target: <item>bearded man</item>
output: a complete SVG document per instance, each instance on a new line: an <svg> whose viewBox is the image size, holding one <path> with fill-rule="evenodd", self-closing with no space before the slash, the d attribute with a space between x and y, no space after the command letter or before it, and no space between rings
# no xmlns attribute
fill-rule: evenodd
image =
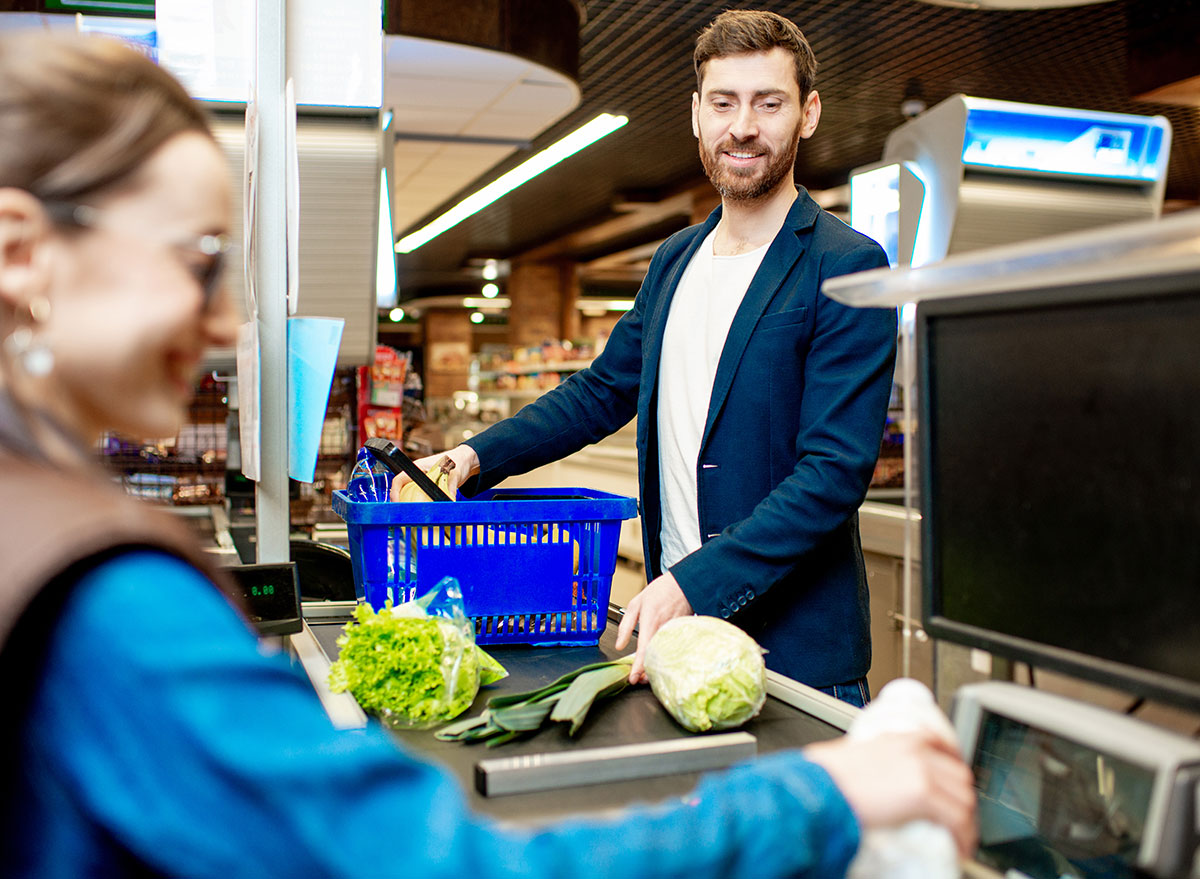
<svg viewBox="0 0 1200 879"><path fill-rule="evenodd" d="M870 664L868 593L856 519L879 449L894 369L897 317L891 310L846 308L819 293L827 278L888 265L882 248L821 209L792 179L798 144L816 131L822 105L813 85L817 60L799 28L773 12L723 12L698 38L694 56L698 87L692 98L692 124L703 168L723 201L705 222L672 235L656 252L632 310L622 318L594 363L516 414L450 451L468 494L560 458L612 433L638 416L639 485L648 586L630 602L618 632L617 648L624 648L638 625L638 651L630 678L641 680L643 650L657 628L672 617L695 613L721 616L746 629L767 651L768 667L858 706L870 698L864 679Z"/></svg>

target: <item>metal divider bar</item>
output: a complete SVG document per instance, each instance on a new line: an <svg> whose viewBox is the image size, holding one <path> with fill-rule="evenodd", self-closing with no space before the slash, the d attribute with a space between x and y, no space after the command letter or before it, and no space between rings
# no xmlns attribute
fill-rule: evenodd
<svg viewBox="0 0 1200 879"><path fill-rule="evenodd" d="M844 732L849 728L850 724L862 710L858 708L778 673L767 669L767 694L824 722Z"/></svg>
<svg viewBox="0 0 1200 879"><path fill-rule="evenodd" d="M287 637L290 648L308 676L327 714L337 729L361 729L367 726L366 715L350 693L333 693L328 685L329 670L331 663L306 622L301 632Z"/></svg>
<svg viewBox="0 0 1200 879"><path fill-rule="evenodd" d="M484 759L475 764L475 782L477 790L484 796L497 796L701 771L726 767L757 755L757 739L745 731L645 743L533 754L516 757Z"/></svg>

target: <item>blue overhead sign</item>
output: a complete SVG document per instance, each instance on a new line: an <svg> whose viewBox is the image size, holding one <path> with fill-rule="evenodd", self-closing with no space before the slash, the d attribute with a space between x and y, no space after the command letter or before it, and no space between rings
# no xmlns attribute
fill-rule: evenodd
<svg viewBox="0 0 1200 879"><path fill-rule="evenodd" d="M1048 107L969 98L962 158L964 165L977 168L1127 180L1141 182L1157 180L1165 175L1168 150L1164 149L1167 121L1161 118Z"/></svg>

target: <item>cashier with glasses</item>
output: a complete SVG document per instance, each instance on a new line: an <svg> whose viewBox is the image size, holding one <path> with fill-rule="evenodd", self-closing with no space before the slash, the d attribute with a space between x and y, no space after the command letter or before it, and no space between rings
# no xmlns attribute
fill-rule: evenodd
<svg viewBox="0 0 1200 879"><path fill-rule="evenodd" d="M772 756L704 781L689 800L630 810L615 820L561 823L534 831L502 828L468 811L463 794L449 775L403 751L374 723L362 733L334 730L306 680L282 657L264 655L251 629L222 590L222 576L169 517L121 493L93 463L92 446L104 430L135 436L169 436L180 428L204 348L232 342L235 321L218 273L231 213L224 166L206 120L176 81L137 52L101 37L12 32L0 36L0 537L0 669L7 703L0 750L0 875L21 877L218 876L490 876L753 877L841 875L856 849L862 828L927 817L950 826L963 853L973 845L973 800L969 772L946 746L920 735L869 743L833 742Z"/></svg>

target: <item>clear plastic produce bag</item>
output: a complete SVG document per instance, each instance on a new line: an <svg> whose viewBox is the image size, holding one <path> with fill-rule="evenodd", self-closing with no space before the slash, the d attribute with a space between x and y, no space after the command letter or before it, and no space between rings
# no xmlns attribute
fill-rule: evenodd
<svg viewBox="0 0 1200 879"><path fill-rule="evenodd" d="M368 502L384 502L389 500L390 473L384 465L364 447L360 447L356 455L356 461L348 485L348 492L353 500ZM375 476L387 476L385 480L374 479Z"/></svg>
<svg viewBox="0 0 1200 879"><path fill-rule="evenodd" d="M393 475L390 470L363 446L358 451L354 468L347 486L347 492L351 499L358 502L377 503L390 502L390 491ZM416 547L410 553L405 538L405 532L411 530L399 526L389 534L386 556L388 581L415 581L417 576Z"/></svg>
<svg viewBox="0 0 1200 879"><path fill-rule="evenodd" d="M460 586L453 577L445 577L433 590L414 600L376 613L367 603L355 609L355 621L348 624L338 641L341 653L330 669L330 688L335 692L349 691L363 708L390 726L408 728L432 727L458 716L471 706L481 684L491 683L507 675L504 668L475 644L473 622L465 615Z"/></svg>
<svg viewBox="0 0 1200 879"><path fill-rule="evenodd" d="M414 582L417 577L417 557L422 546L453 546L471 542L471 531L460 528L406 527L399 525L389 533L387 549L387 571L389 580ZM392 502L391 489L394 474L364 446L359 449L347 489L349 496L355 501L375 503ZM402 492L400 502L423 502L431 500L418 489L407 496ZM440 488L447 489L445 478L435 476L435 470L431 469L427 474ZM404 489L417 488L410 483Z"/></svg>

